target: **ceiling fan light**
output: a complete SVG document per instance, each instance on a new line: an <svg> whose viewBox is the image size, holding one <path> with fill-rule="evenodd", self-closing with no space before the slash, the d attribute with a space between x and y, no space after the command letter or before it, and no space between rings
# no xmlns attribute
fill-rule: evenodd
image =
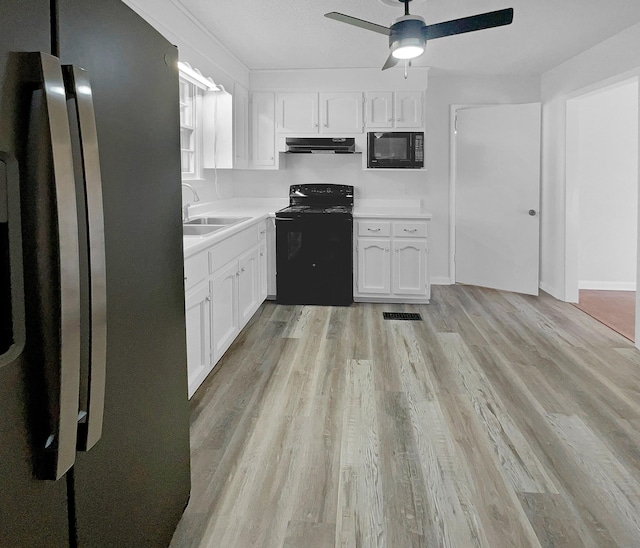
<svg viewBox="0 0 640 548"><path fill-rule="evenodd" d="M392 54L395 58L403 60L412 59L418 57L424 53L424 48L420 46L408 45L410 46L402 46L394 50Z"/></svg>
<svg viewBox="0 0 640 548"><path fill-rule="evenodd" d="M424 53L424 42L418 38L404 38L394 42L392 49L392 55L397 59L401 59L403 60L416 58Z"/></svg>

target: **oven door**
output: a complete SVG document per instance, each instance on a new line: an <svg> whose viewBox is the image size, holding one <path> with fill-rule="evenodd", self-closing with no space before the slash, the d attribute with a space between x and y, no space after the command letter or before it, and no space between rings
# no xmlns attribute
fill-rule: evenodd
<svg viewBox="0 0 640 548"><path fill-rule="evenodd" d="M352 219L334 216L328 215L302 215L296 219L276 218L276 243L277 289L276 302L283 304L350 305L353 301L353 276Z"/></svg>

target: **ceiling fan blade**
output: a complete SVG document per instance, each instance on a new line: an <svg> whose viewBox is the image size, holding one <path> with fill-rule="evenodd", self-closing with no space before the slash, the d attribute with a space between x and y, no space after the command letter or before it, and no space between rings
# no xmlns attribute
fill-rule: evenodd
<svg viewBox="0 0 640 548"><path fill-rule="evenodd" d="M381 70L386 70L393 67L397 64L399 60L396 58L391 54L390 54Z"/></svg>
<svg viewBox="0 0 640 548"><path fill-rule="evenodd" d="M390 34L390 28L360 19L347 15L336 12L332 12L325 14L325 17L332 19L375 32L389 36Z"/></svg>
<svg viewBox="0 0 640 548"><path fill-rule="evenodd" d="M431 40L437 38L507 25L511 24L513 19L513 9L510 8L501 10L490 12L426 26L423 29L423 34L426 40Z"/></svg>

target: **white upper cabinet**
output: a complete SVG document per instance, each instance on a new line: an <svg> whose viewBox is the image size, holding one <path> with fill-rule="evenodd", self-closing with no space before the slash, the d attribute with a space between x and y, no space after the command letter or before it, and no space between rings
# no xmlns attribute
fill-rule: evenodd
<svg viewBox="0 0 640 548"><path fill-rule="evenodd" d="M423 128L423 92L394 92L394 106L395 128Z"/></svg>
<svg viewBox="0 0 640 548"><path fill-rule="evenodd" d="M277 94L276 106L277 132L281 134L294 134L298 135L323 133L328 134L344 134L363 133L362 92L333 92L329 93L303 92L286 92Z"/></svg>
<svg viewBox="0 0 640 548"><path fill-rule="evenodd" d="M321 123L320 130L321 133L337 134L343 134L362 133L363 129L362 116L362 93L358 92L335 92L333 93L320 93L319 98Z"/></svg>
<svg viewBox="0 0 640 548"><path fill-rule="evenodd" d="M420 129L424 128L423 115L423 91L397 91L395 92L366 92L366 128L409 129Z"/></svg>
<svg viewBox="0 0 640 548"><path fill-rule="evenodd" d="M366 109L366 116L367 126L379 128L393 128L393 92L367 92L365 101Z"/></svg>
<svg viewBox="0 0 640 548"><path fill-rule="evenodd" d="M249 119L249 95L248 90L241 85L237 83L234 86L233 104L234 118L234 168L243 169L248 167L249 157L248 123Z"/></svg>
<svg viewBox="0 0 640 548"><path fill-rule="evenodd" d="M252 167L261 168L277 167L277 156L275 150L275 96L273 92L253 92L251 98L251 163Z"/></svg>
<svg viewBox="0 0 640 548"><path fill-rule="evenodd" d="M277 131L280 133L299 134L309 134L318 133L318 94L314 92L288 92L277 94L277 106L276 110L277 118Z"/></svg>

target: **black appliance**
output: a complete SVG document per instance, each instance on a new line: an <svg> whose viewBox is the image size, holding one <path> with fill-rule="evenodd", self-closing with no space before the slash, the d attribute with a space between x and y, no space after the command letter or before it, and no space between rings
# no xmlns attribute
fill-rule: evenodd
<svg viewBox="0 0 640 548"><path fill-rule="evenodd" d="M398 168L419 169L424 167L424 132L368 132L368 168Z"/></svg>
<svg viewBox="0 0 640 548"><path fill-rule="evenodd" d="M353 185L317 184L290 185L290 206L276 213L276 247L277 287L276 302L281 304L350 305L353 301Z"/></svg>
<svg viewBox="0 0 640 548"><path fill-rule="evenodd" d="M161 546L169 543L190 494L190 468L181 212L178 73L176 48L120 0L2 0L0 7L0 445L0 546Z"/></svg>
<svg viewBox="0 0 640 548"><path fill-rule="evenodd" d="M355 138L319 138L315 137L311 138L293 138L287 137L285 142L288 153L306 153L351 154L355 153Z"/></svg>

